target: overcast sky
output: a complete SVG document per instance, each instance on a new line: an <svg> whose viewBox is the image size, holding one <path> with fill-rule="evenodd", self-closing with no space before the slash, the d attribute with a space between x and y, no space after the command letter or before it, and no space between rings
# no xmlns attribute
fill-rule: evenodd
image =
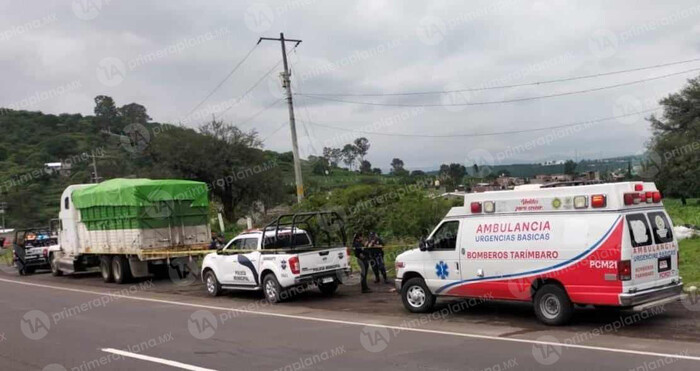
<svg viewBox="0 0 700 371"><path fill-rule="evenodd" d="M189 113L254 46L260 36L298 38L304 41L289 55L294 93L392 93L487 88L616 71L692 59L700 57L700 4L696 1L479 1L325 1L315 0L263 1L142 1L130 0L18 1L0 0L0 106L47 112L92 114L95 95L111 95L119 105L135 102L145 105L154 121L180 123L194 128L216 113L229 122L238 123L283 97L279 76L281 64L240 102L236 100L281 60L280 43L263 42L220 89L189 117ZM448 162L502 164L574 158L601 158L642 152L651 132L644 115L627 116L565 131L545 131L481 137L458 136L547 127L630 114L655 108L660 98L681 88L697 71L616 88L543 99L484 105L473 103L508 100L591 89L700 68L700 61L609 76L540 85L434 95L331 97L340 100L405 105L438 105L424 108L351 104L294 96L302 157L320 153L325 145L339 147L358 136L365 136L372 142L368 158L375 167L388 168L392 158L400 157L409 169L434 169ZM286 105L281 101L242 126L245 130L256 129L265 140L265 148L283 152L292 149ZM404 135L391 136L340 131L327 126ZM425 134L444 137L419 137Z"/></svg>

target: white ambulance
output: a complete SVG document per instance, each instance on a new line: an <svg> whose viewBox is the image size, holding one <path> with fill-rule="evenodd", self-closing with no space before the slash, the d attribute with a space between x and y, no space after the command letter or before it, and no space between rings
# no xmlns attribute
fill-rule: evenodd
<svg viewBox="0 0 700 371"><path fill-rule="evenodd" d="M475 297L533 302L537 317L548 325L562 325L572 317L574 305L612 306L639 310L681 299L682 283L678 267L678 248L670 218L664 210L660 192L653 183L628 182L578 186L501 191L466 194L464 207L454 207L419 247L401 254L396 259L397 280L396 285L405 307L412 312L429 312L438 297Z"/></svg>

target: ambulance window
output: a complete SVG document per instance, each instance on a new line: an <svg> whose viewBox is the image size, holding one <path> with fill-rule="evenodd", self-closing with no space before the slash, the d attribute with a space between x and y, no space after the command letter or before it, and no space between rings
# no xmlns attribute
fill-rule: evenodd
<svg viewBox="0 0 700 371"><path fill-rule="evenodd" d="M644 214L631 214L626 216L628 227L630 234L632 245L633 247L646 246L652 244L651 234Z"/></svg>
<svg viewBox="0 0 700 371"><path fill-rule="evenodd" d="M459 221L450 221L442 224L439 228L434 234L432 238L433 242L433 248L436 250L454 250L456 247L457 235L459 227Z"/></svg>
<svg viewBox="0 0 700 371"><path fill-rule="evenodd" d="M673 241L673 236L672 229L665 214L662 212L649 212L648 216L653 233L654 237L655 243L665 243Z"/></svg>

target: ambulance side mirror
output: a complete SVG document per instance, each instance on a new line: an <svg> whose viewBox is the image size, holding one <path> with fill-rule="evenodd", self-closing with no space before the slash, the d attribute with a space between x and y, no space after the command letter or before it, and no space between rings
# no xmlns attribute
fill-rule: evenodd
<svg viewBox="0 0 700 371"><path fill-rule="evenodd" d="M428 251L432 250L433 245L432 241L427 239L426 236L422 236L420 241L419 244L419 250L422 251Z"/></svg>

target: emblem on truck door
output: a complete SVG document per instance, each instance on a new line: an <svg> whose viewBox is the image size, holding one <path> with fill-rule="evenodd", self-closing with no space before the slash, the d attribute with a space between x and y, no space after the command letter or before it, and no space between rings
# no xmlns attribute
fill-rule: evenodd
<svg viewBox="0 0 700 371"><path fill-rule="evenodd" d="M449 272L447 264L443 261L440 261L436 266L436 275L441 279L445 279L449 276Z"/></svg>

